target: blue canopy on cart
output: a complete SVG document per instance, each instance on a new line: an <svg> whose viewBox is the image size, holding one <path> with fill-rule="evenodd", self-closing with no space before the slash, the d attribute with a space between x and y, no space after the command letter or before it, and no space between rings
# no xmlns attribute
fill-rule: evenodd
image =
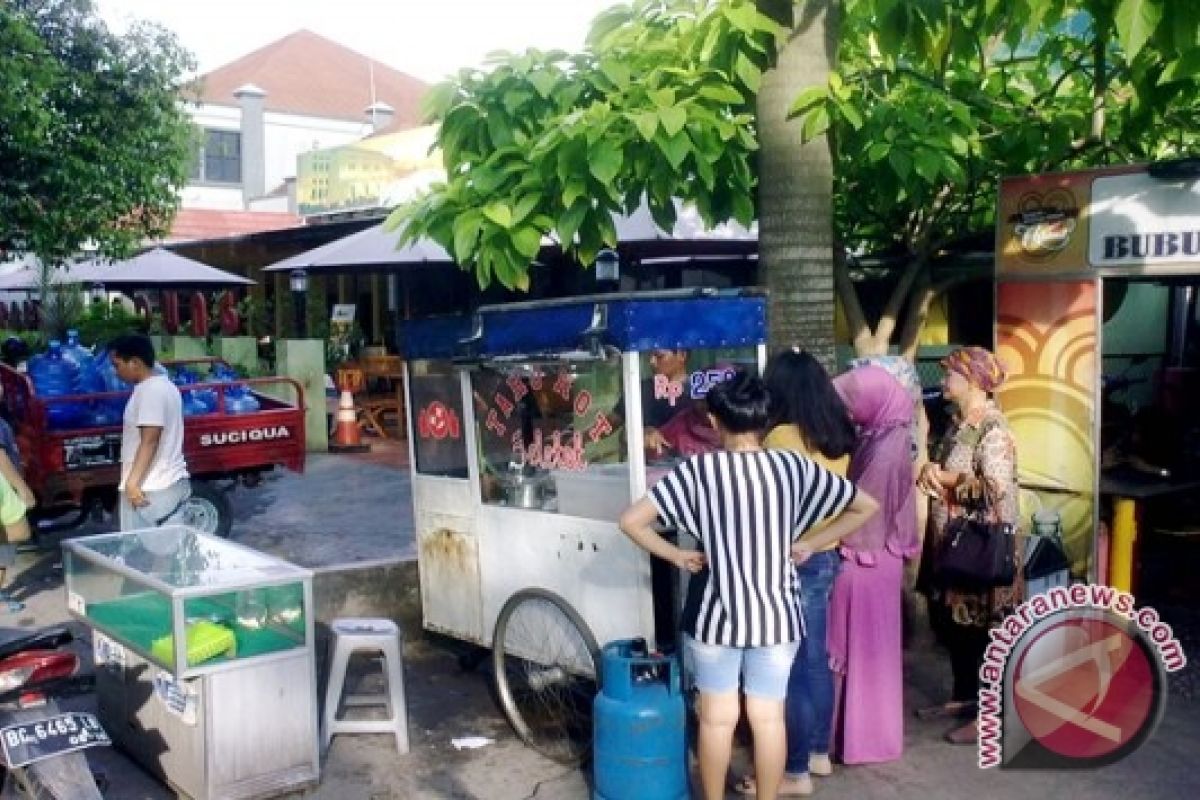
<svg viewBox="0 0 1200 800"><path fill-rule="evenodd" d="M720 291L701 289L600 295L481 307L474 316L445 317L411 321L404 328L404 349L409 359L476 359L507 356L560 354L583 350L600 344L626 351L646 351L658 348L687 349L731 347L759 344L766 340L766 298L760 293L744 290Z"/></svg>

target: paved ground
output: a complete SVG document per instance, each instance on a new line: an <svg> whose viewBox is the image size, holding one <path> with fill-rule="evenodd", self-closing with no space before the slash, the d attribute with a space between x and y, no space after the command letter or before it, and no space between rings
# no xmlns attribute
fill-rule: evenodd
<svg viewBox="0 0 1200 800"><path fill-rule="evenodd" d="M406 664L413 752L399 757L387 737L342 737L336 740L323 766L322 785L307 796L333 800L571 800L589 798L586 772L551 763L518 743L492 702L486 671L464 672L458 668L456 644L427 637L409 643ZM818 785L818 796L854 798L1022 798L1048 796L1131 799L1191 796L1196 754L1200 752L1200 703L1173 697L1160 730L1148 744L1124 761L1099 771L1042 773L982 772L975 767L973 748L954 748L941 743L942 723L912 721L907 727L905 759L895 764L842 769ZM234 498L237 518L232 538L310 566L326 566L331 560L366 561L412 555L412 523L403 450L377 447L370 458L322 456L311 459L306 476L281 475L253 491L238 490ZM23 554L15 584L28 603L26 612L0 617L0 637L67 619L56 549ZM918 636L906 656L907 705L912 708L943 697L949 670L926 636ZM110 779L108 797L120 800L153 800L174 796L117 751L92 750L88 757ZM452 739L481 735L494 741L479 750L455 750Z"/></svg>

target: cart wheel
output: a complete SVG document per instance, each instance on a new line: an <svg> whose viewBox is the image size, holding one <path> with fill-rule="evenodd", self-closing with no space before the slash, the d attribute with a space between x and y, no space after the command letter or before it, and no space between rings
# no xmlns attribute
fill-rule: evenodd
<svg viewBox="0 0 1200 800"><path fill-rule="evenodd" d="M592 704L599 685L599 649L594 637L576 611L559 596L543 589L527 589L516 593L506 602L499 615L494 631L492 660L497 692L502 708L519 737L530 746L551 759L564 764L577 764L589 754L592 741Z"/></svg>
<svg viewBox="0 0 1200 800"><path fill-rule="evenodd" d="M181 523L195 528L205 533L225 538L229 536L233 521L231 505L225 493L208 482L197 481L191 484L191 497L181 506L178 519Z"/></svg>

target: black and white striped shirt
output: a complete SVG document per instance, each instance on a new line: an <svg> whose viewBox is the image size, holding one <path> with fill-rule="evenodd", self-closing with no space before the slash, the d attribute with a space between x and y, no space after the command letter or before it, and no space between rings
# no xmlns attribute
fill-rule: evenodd
<svg viewBox="0 0 1200 800"><path fill-rule="evenodd" d="M694 456L678 465L651 489L649 496L665 523L698 537L708 561L709 578L700 603L694 630L684 631L702 643L735 647L761 647L796 641L804 635L799 603L799 580L790 560L791 543L817 522L840 513L855 497L854 484L795 452L780 450L735 452L721 451Z"/></svg>

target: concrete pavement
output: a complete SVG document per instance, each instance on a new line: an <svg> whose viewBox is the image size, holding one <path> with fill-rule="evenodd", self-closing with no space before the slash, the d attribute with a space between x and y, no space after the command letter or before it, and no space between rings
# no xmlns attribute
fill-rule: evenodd
<svg viewBox="0 0 1200 800"><path fill-rule="evenodd" d="M378 451L370 460L346 456L314 456L305 476L279 475L257 489L236 491L233 539L321 570L340 559L369 572L389 563L407 585L392 585L390 593L409 597L397 612L409 633L405 659L413 752L399 757L390 738L379 736L338 737L324 762L321 785L305 796L335 800L450 800L583 800L589 796L586 772L553 764L522 745L512 734L492 699L486 668L466 673L459 668L455 643L421 634L413 619L412 524L407 472L399 468L403 455L394 450L394 462ZM1093 798L1171 798L1191 795L1195 757L1200 751L1200 704L1173 696L1161 728L1150 742L1122 762L1096 771L1019 773L978 770L973 748L948 746L939 740L946 723L908 721L905 757L894 764L841 769L818 783L817 796L852 798L1014 798L1061 796L1077 800ZM67 619L56 549L22 555L15 585L28 604L26 612L0 617L0 633L46 625ZM915 708L943 698L950 679L947 664L928 636L920 633L906 655L906 707ZM123 800L156 800L174 795L116 751L91 750L88 757L109 779L108 797ZM452 739L483 735L494 742L478 750L456 750ZM352 569L345 583L329 590L342 602L360 582ZM738 770L745 767L745 750L738 750Z"/></svg>

